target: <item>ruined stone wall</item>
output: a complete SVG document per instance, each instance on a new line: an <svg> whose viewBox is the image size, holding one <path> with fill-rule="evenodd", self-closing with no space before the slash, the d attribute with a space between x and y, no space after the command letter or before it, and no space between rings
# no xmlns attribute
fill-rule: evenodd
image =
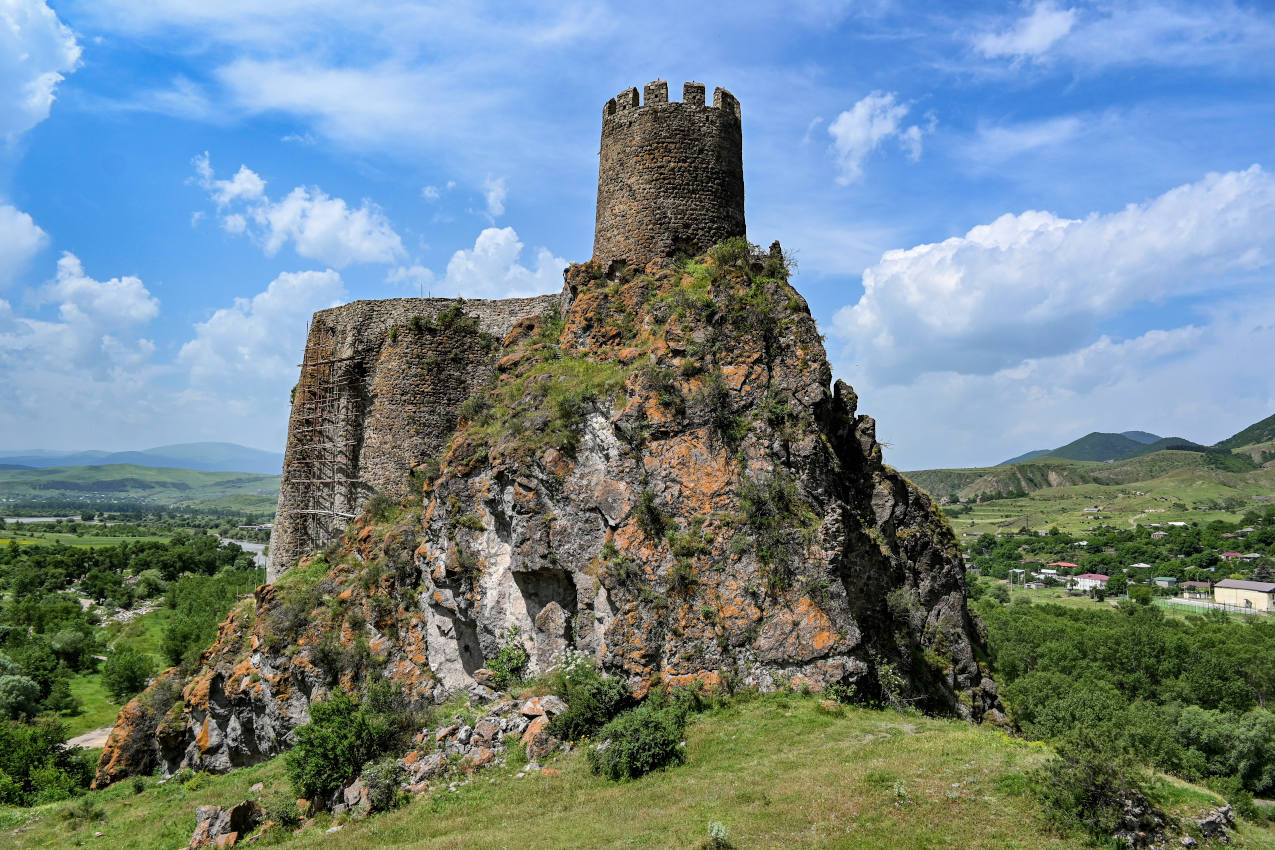
<svg viewBox="0 0 1275 850"><path fill-rule="evenodd" d="M312 320L301 378L294 392L277 514L271 536L268 578L271 582L294 564L299 556L334 541L375 492L399 499L407 494L413 469L438 454L454 431L459 405L491 379L502 339L519 319L540 315L561 302L560 294L539 297L501 300L405 299L364 300L317 312Z"/></svg>
<svg viewBox="0 0 1275 850"><path fill-rule="evenodd" d="M740 104L727 90L716 88L712 106L705 105L705 87L699 83L685 83L682 103L669 102L667 82L648 83L644 88L644 104L640 106L637 88L628 89L606 103L603 116L593 260L606 264L619 258L640 267L657 257L699 254L725 238L745 235Z"/></svg>

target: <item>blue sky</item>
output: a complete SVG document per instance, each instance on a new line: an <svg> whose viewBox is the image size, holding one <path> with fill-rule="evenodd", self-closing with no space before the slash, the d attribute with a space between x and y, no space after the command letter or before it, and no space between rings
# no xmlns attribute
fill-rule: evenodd
<svg viewBox="0 0 1275 850"><path fill-rule="evenodd" d="M819 0L781 4L523 4L205 0L0 0L0 448L137 448L172 442L221 439L278 450L309 313L346 300L429 293L483 298L558 290L564 263L589 257L602 103L618 90L659 78L727 87L742 101L749 238L763 245L777 238L799 259L798 285L824 331L836 375L853 383L899 468L986 464L1096 430L1142 429L1213 442L1275 411L1275 100L1275 13L1267 3L1159 2L902 3Z"/></svg>

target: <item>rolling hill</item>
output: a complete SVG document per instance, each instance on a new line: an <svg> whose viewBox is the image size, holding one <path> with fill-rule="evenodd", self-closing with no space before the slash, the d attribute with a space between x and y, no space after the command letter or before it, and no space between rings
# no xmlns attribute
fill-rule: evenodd
<svg viewBox="0 0 1275 850"><path fill-rule="evenodd" d="M1233 450L1265 443L1275 442L1275 415L1272 415L1242 430L1236 434L1217 443L1215 447Z"/></svg>
<svg viewBox="0 0 1275 850"><path fill-rule="evenodd" d="M32 468L73 467L128 464L137 466L227 472L245 472L272 475L278 474L282 467L282 455L227 442L201 442L167 445L139 451L109 452L96 450L72 452L41 450L0 452L0 466L23 466Z"/></svg>
<svg viewBox="0 0 1275 850"><path fill-rule="evenodd" d="M997 466L1008 466L1048 457L1068 460L1106 462L1126 459L1169 449L1185 448L1199 451L1206 447L1180 437L1161 437L1147 432L1130 431L1121 433L1093 432L1061 447L1048 450L1035 450L1002 462Z"/></svg>
<svg viewBox="0 0 1275 850"><path fill-rule="evenodd" d="M97 503L126 502L169 506L190 505L217 505L263 511L273 510L279 487L279 475L153 467L128 464L112 464L32 469L0 469L0 499L25 502L79 500Z"/></svg>

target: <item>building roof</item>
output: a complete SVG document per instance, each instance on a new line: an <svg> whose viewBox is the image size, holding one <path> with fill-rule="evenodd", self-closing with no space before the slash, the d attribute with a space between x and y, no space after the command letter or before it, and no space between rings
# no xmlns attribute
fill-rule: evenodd
<svg viewBox="0 0 1275 850"><path fill-rule="evenodd" d="M1078 579L1086 579L1101 580L1105 581L1111 577L1102 574L1087 573L1074 576Z"/></svg>
<svg viewBox="0 0 1275 850"><path fill-rule="evenodd" d="M1160 582L1171 582L1176 583L1177 581L1176 577L1170 577L1160 576L1158 577L1154 577L1153 581Z"/></svg>
<svg viewBox="0 0 1275 850"><path fill-rule="evenodd" d="M1076 568L1079 565L1072 563L1059 561L1061 562L1054 562L1047 565L1051 567Z"/></svg>
<svg viewBox="0 0 1275 850"><path fill-rule="evenodd" d="M1266 593L1270 593L1275 592L1275 582L1266 582L1232 579L1225 579L1214 584L1214 588L1225 588L1254 591Z"/></svg>
<svg viewBox="0 0 1275 850"><path fill-rule="evenodd" d="M1135 563L1130 565L1129 564L1130 568L1137 568L1142 569L1151 567L1151 565L1149 564L1138 562L1140 563Z"/></svg>
<svg viewBox="0 0 1275 850"><path fill-rule="evenodd" d="M1192 581L1185 581L1181 583L1181 587L1186 588L1210 588L1211 586L1208 582Z"/></svg>
<svg viewBox="0 0 1275 850"><path fill-rule="evenodd" d="M1242 553L1234 552L1225 552L1221 553L1221 557L1226 558L1239 558L1243 557Z"/></svg>

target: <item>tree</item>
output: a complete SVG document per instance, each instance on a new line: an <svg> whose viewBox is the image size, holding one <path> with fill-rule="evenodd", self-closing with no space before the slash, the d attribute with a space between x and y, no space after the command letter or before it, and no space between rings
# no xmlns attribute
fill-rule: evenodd
<svg viewBox="0 0 1275 850"><path fill-rule="evenodd" d="M29 718L38 713L41 693L38 684L28 677L16 675L0 676L0 715L10 719Z"/></svg>
<svg viewBox="0 0 1275 850"><path fill-rule="evenodd" d="M123 700L131 697L143 689L154 671L154 663L149 656L129 646L124 646L113 651L108 658L103 669L102 680L107 689L116 699Z"/></svg>

